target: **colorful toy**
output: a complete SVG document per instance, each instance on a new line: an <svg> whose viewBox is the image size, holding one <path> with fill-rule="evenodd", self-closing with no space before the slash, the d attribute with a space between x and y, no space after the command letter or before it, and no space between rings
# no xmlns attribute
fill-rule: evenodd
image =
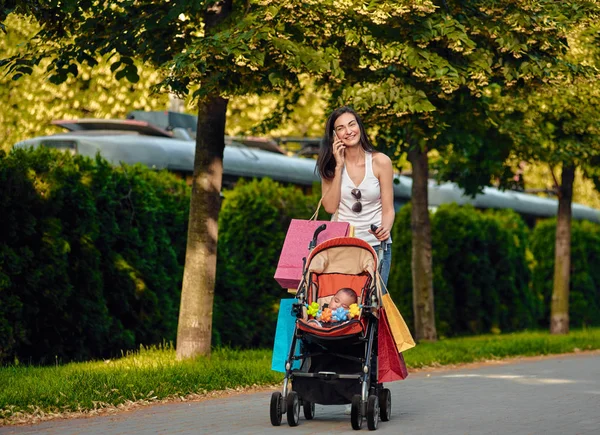
<svg viewBox="0 0 600 435"><path fill-rule="evenodd" d="M359 304L353 303L355 304L351 304L349 308L348 318L352 319L353 318L358 318L360 313L360 307L357 305Z"/></svg>
<svg viewBox="0 0 600 435"><path fill-rule="evenodd" d="M348 310L342 307L338 307L335 311L333 311L332 317L333 321L343 321L347 319Z"/></svg>
<svg viewBox="0 0 600 435"><path fill-rule="evenodd" d="M318 303L317 302L313 302L308 306L307 313L308 315L316 318L320 310L320 307Z"/></svg>
<svg viewBox="0 0 600 435"><path fill-rule="evenodd" d="M321 313L320 318L317 320L321 320L323 322L330 322L332 319L332 310L329 308L324 308Z"/></svg>

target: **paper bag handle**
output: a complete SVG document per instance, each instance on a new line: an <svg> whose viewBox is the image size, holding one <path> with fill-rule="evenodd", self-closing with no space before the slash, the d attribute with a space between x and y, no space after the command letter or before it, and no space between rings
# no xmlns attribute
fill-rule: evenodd
<svg viewBox="0 0 600 435"><path fill-rule="evenodd" d="M316 210L310 219L311 220L317 220L318 213L320 209L322 202L323 198L321 198L318 203ZM338 220L338 215L339 207L334 214L332 218L332 221L337 222Z"/></svg>

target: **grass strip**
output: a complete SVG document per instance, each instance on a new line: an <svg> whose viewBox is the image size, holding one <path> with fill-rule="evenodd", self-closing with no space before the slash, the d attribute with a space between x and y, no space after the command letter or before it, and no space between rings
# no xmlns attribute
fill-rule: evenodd
<svg viewBox="0 0 600 435"><path fill-rule="evenodd" d="M149 402L228 389L270 385L280 383L283 377L281 373L271 371L271 350L245 350L215 349L210 358L200 357L194 360L176 361L174 348L167 346L159 348L143 348L117 359L42 367L19 365L0 367L0 423L7 424L28 415L59 414L82 411L89 411L136 402ZM408 368L419 368L472 362L518 356L546 355L600 349L600 328L588 328L583 330L574 330L565 336L557 336L541 331L444 339L434 343L422 343L403 354Z"/></svg>

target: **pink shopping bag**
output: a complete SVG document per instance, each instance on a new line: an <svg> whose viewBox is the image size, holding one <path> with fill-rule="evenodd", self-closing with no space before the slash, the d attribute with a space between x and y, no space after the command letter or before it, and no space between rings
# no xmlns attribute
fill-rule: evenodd
<svg viewBox="0 0 600 435"><path fill-rule="evenodd" d="M309 245L317 228L323 224L326 224L326 229L319 234L317 240L317 244L335 237L342 237L350 235L351 226L345 222L308 220L292 219L286 235L275 274L275 279L283 288L290 289L296 289L300 282L302 274L303 258L307 257L309 252Z"/></svg>

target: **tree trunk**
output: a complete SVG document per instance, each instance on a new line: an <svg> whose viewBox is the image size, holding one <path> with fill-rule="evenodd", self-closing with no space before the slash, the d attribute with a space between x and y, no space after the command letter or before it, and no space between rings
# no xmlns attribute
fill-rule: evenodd
<svg viewBox="0 0 600 435"><path fill-rule="evenodd" d="M177 359L210 354L211 342L214 289L216 274L218 228L218 218L220 207L220 194L222 182L225 124L227 101L221 97L215 96L199 104L198 117L198 124L188 229L187 245L180 308L177 338Z"/></svg>
<svg viewBox="0 0 600 435"><path fill-rule="evenodd" d="M413 305L416 339L420 341L424 340L437 341L437 336L435 320L432 263L431 228L428 207L428 158L427 151L416 147L408 151L408 158L411 163L413 172L411 195L412 210L411 219L412 245L412 270L413 292Z"/></svg>
<svg viewBox="0 0 600 435"><path fill-rule="evenodd" d="M575 169L574 165L563 165L561 180L561 185L559 188L559 201L556 230L555 243L555 259L553 289L551 304L550 332L553 334L567 334L569 331L569 298L570 276L571 250L571 232L572 200Z"/></svg>
<svg viewBox="0 0 600 435"><path fill-rule="evenodd" d="M223 172L223 162L226 113L228 101L215 93L200 101L198 107L198 116L197 133L186 252L176 346L177 359L191 358L200 355L210 355L211 345L213 307L216 274L218 230L218 221ZM205 25L205 33L208 35L232 13L232 0L218 0L207 8L204 15Z"/></svg>

